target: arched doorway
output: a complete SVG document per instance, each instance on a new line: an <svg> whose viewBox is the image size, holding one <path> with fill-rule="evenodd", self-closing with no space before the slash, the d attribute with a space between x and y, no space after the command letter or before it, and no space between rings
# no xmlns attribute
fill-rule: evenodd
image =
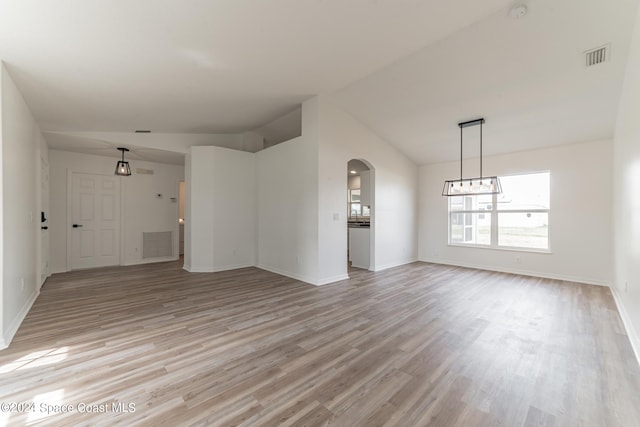
<svg viewBox="0 0 640 427"><path fill-rule="evenodd" d="M353 159L348 162L347 169L348 194L347 207L347 238L348 246L347 251L349 268L358 268L370 270L374 270L375 262L375 200L375 188L374 170L371 164L363 159Z"/></svg>

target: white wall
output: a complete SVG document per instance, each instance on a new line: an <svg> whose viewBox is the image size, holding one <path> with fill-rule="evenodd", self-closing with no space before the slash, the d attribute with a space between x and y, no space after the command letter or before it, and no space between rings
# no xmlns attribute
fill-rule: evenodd
<svg viewBox="0 0 640 427"><path fill-rule="evenodd" d="M189 247L185 235L185 256L189 253L188 262L185 258L185 269L194 272L211 272L251 266L256 264L256 239L257 202L255 154L218 147L192 147L187 154L189 165L186 181L189 190L187 200L189 207L186 222L190 227L184 231L189 235Z"/></svg>
<svg viewBox="0 0 640 427"><path fill-rule="evenodd" d="M1 128L2 174L2 237L2 281L0 292L0 348L5 347L11 340L39 292L39 267L36 254L40 251L40 226L37 196L40 183L35 181L40 164L35 164L40 143L39 129L28 107L3 64L0 75L1 112L0 117Z"/></svg>
<svg viewBox="0 0 640 427"><path fill-rule="evenodd" d="M121 265L128 265L142 263L142 232L172 231L174 238L174 256L170 259L178 259L178 249L179 181L184 179L184 167L180 166L138 161L130 161L133 175L121 178L121 197L122 203L120 224L122 228ZM49 150L50 164L50 247L55 248L51 253L51 273L68 271L70 265L66 252L67 242L67 234L70 230L70 226L67 222L67 181L68 171L113 175L117 158L82 154L56 150ZM135 174L135 168L153 169L154 175ZM160 199L156 194L163 194Z"/></svg>
<svg viewBox="0 0 640 427"><path fill-rule="evenodd" d="M193 181L192 179L191 156L189 151L187 151L185 158L184 199L184 261L183 268L188 271L191 269L192 261L192 249L191 251L192 244L191 240L192 230L191 222L192 216L192 193Z"/></svg>
<svg viewBox="0 0 640 427"><path fill-rule="evenodd" d="M507 175L548 170L551 172L550 239L551 254L515 251L448 246L447 232L448 226L448 199L441 196L444 180L459 177L459 162L420 166L419 182L420 186L420 260L569 280L608 286L612 280L611 229L612 141L598 141L483 158L485 175Z"/></svg>
<svg viewBox="0 0 640 427"><path fill-rule="evenodd" d="M186 158L185 251L185 268L191 271L213 271L257 264L261 268L317 285L347 278L347 164L352 158L366 159L375 169L374 213L371 230L375 232L373 269L377 270L414 261L417 257L417 167L408 159L347 114L337 109L326 99L315 97L302 105L302 136L268 148L253 154L214 147L192 147ZM257 223L257 233L251 226ZM252 197L257 203L251 206Z"/></svg>
<svg viewBox="0 0 640 427"><path fill-rule="evenodd" d="M318 283L318 212L317 143L303 132L303 136L274 146L257 153L258 161L257 179L258 185L258 267L281 274L314 284ZM303 110L315 109L315 105L304 104Z"/></svg>
<svg viewBox="0 0 640 427"><path fill-rule="evenodd" d="M217 146L236 149L243 150L246 145L248 149L253 149L255 142L251 140L247 141L245 135L241 134L206 134L184 133L163 133L159 132L145 133L119 132L50 132L50 134L57 134L66 135L79 138L87 138L92 140L105 141L111 142L115 146L123 146L142 147L186 154L190 146Z"/></svg>
<svg viewBox="0 0 640 427"><path fill-rule="evenodd" d="M637 356L640 361L640 120L640 7L637 14L619 110L615 135L613 168L614 172L613 198L615 271L614 292L622 315Z"/></svg>
<svg viewBox="0 0 640 427"><path fill-rule="evenodd" d="M374 250L371 259L372 270L377 271L417 260L417 168L414 163L351 116L334 105L327 97L315 98L319 103L319 271L319 282L329 281L347 275L347 204L347 164L350 159L363 159L372 166L371 174L373 182L371 232ZM303 126L307 117L303 112Z"/></svg>
<svg viewBox="0 0 640 427"><path fill-rule="evenodd" d="M186 189L185 200L185 260L184 267L187 271L196 272L208 272L213 271L213 233L214 228L213 218L214 202L211 188L214 178L213 164L214 158L213 150L207 150L202 147L193 147L187 151L185 162L185 185Z"/></svg>
<svg viewBox="0 0 640 427"><path fill-rule="evenodd" d="M4 147L3 106L4 95L3 86L5 71L4 65L0 60L0 349L6 348L10 340L7 337L5 342L4 317L4 231L3 233L4 226L4 154L3 156Z"/></svg>
<svg viewBox="0 0 640 427"><path fill-rule="evenodd" d="M360 175L355 176L351 175L349 176L348 177L348 189L360 189L361 187L361 182Z"/></svg>

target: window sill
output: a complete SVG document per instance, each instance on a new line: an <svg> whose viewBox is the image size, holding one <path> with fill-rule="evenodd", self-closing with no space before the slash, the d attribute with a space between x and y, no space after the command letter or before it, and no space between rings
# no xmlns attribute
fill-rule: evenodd
<svg viewBox="0 0 640 427"><path fill-rule="evenodd" d="M540 254L552 254L552 251L549 249L521 248L517 247L501 247L485 245L462 244L454 243L448 243L448 246L453 247L476 248L474 249L492 250L514 252L539 253Z"/></svg>

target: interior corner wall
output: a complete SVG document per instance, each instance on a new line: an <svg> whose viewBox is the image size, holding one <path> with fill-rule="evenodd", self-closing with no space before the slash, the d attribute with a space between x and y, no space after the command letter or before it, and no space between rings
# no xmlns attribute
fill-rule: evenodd
<svg viewBox="0 0 640 427"><path fill-rule="evenodd" d="M614 144L613 168L614 172L613 193L613 209L615 269L615 278L613 290L630 338L637 356L640 361L640 123L638 119L640 115L640 8L637 9L636 18L618 113Z"/></svg>
<svg viewBox="0 0 640 427"><path fill-rule="evenodd" d="M192 272L212 272L214 255L213 248L213 197L211 186L214 179L214 172L212 167L214 155L213 151L208 147L192 147L188 149L186 161L187 166L185 180L186 191L185 198L185 270Z"/></svg>
<svg viewBox="0 0 640 427"><path fill-rule="evenodd" d="M191 271L192 257L192 246L191 242L192 228L191 221L186 220L192 217L191 210L192 212L191 206L192 198L191 193L192 181L193 181L191 169L191 152L188 148L185 157L184 193L184 214L183 218L184 222L184 244L183 249L184 253L183 264L183 268L187 271Z"/></svg>
<svg viewBox="0 0 640 427"><path fill-rule="evenodd" d="M3 165L4 161L3 150L4 152L3 131L3 101L4 97L3 93L4 67L0 59L0 350L7 347L7 343L5 340L4 324L3 320L4 314L4 258L4 235L3 231L4 217L3 213L4 211L4 169Z"/></svg>
<svg viewBox="0 0 640 427"><path fill-rule="evenodd" d="M417 166L346 113L319 97L315 97L302 104L302 135L253 154L213 147L192 147L186 159L185 250L185 269L196 272L216 271L250 265L317 285L347 278L347 164L351 158L360 158L369 161L375 167L374 219L375 239L375 258L372 269L378 270L415 261L417 257ZM257 254L251 259L249 247L257 247ZM251 225L256 223L257 227L252 236ZM251 206L252 193L257 203Z"/></svg>
<svg viewBox="0 0 640 427"><path fill-rule="evenodd" d="M150 162L130 160L133 174L127 177L121 177L121 215L120 222L122 230L120 265L131 265L178 258L179 217L179 182L184 179L184 167L180 165L172 165ZM71 230L67 220L68 196L67 198L68 171L108 175L113 176L117 159L117 153L112 157L82 154L50 149L49 153L50 171L50 217L49 221L50 247L55 249L50 252L50 265L52 274L70 270L71 264L67 257L67 233ZM161 259L144 259L142 255L142 232L172 231L174 239L173 256ZM137 174L135 168L153 169L153 174Z"/></svg>
<svg viewBox="0 0 640 427"><path fill-rule="evenodd" d="M257 211L256 204L256 159L254 154L220 147L190 147L188 155L188 164L186 182L188 189L186 197L188 207L185 211L185 221L189 228L185 229L185 269L192 272L213 272L252 266L256 264L255 256Z"/></svg>
<svg viewBox="0 0 640 427"><path fill-rule="evenodd" d="M417 260L417 166L403 154L375 134L351 115L335 106L329 98L319 97L319 219L319 281L328 282L347 276L347 217L348 161L352 159L365 159L372 167L373 184L371 230L374 248L374 256L371 261L371 270L375 271L412 262Z"/></svg>
<svg viewBox="0 0 640 427"><path fill-rule="evenodd" d="M2 161L1 165L2 185L2 252L2 270L0 324L0 348L9 344L38 294L40 287L36 257L39 250L40 234L39 214L37 210L36 197L36 172L39 167L36 163L39 128L20 92L2 63L0 75L1 112L0 116Z"/></svg>
<svg viewBox="0 0 640 427"><path fill-rule="evenodd" d="M459 162L435 164L420 167L420 260L424 261L568 280L599 285L611 285L613 272L611 232L612 144L611 140L605 140L495 156L484 157L484 169L490 175L507 175L543 171L551 171L551 195L549 221L549 236L551 253L544 253L452 246L448 246L448 198L441 196L443 182L459 175Z"/></svg>
<svg viewBox="0 0 640 427"><path fill-rule="evenodd" d="M317 175L318 161L317 144L315 140L303 132L302 136L268 148L257 153L258 211L258 267L270 271L313 284L318 284L318 182ZM304 103L303 108L307 114L314 114L315 105Z"/></svg>

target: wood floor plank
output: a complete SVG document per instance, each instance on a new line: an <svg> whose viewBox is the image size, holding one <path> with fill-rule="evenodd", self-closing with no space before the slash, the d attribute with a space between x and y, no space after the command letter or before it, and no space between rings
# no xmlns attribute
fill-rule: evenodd
<svg viewBox="0 0 640 427"><path fill-rule="evenodd" d="M208 274L189 274L176 262L125 267L112 267L59 274L49 278L9 348L0 352L0 402L33 402L38 405L32 413L0 413L0 425L31 425L320 426L568 426L640 426L640 370L609 289L590 285L417 262L376 273L353 268L349 280L317 287L255 268ZM41 405L72 405L70 413L54 407L49 414L41 412Z"/></svg>

